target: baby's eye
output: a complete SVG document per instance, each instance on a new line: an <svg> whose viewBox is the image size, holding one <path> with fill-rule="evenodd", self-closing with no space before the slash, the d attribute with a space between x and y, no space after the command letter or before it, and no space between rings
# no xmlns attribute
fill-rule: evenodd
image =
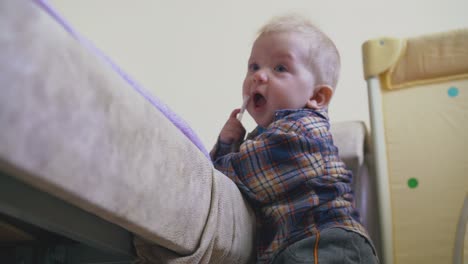
<svg viewBox="0 0 468 264"><path fill-rule="evenodd" d="M274 69L275 71L280 72L286 72L287 70L287 68L283 65L277 65Z"/></svg>
<svg viewBox="0 0 468 264"><path fill-rule="evenodd" d="M251 64L250 64L248 68L250 72L251 71L256 71L260 69L258 68L260 68L258 64L254 63L253 63Z"/></svg>

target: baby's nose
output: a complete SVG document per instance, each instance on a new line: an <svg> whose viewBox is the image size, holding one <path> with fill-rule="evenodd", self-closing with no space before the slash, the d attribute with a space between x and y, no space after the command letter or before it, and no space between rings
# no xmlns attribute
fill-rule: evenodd
<svg viewBox="0 0 468 264"><path fill-rule="evenodd" d="M254 77L254 82L266 82L268 79L268 75L266 71L264 70L257 70L259 71L255 72Z"/></svg>

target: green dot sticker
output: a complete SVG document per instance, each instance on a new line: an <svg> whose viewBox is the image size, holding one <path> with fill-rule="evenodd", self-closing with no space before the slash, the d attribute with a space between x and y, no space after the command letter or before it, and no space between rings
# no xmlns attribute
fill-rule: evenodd
<svg viewBox="0 0 468 264"><path fill-rule="evenodd" d="M449 97L457 97L459 93L459 89L456 87L453 86L448 89L448 93Z"/></svg>
<svg viewBox="0 0 468 264"><path fill-rule="evenodd" d="M408 187L412 189L416 188L418 185L418 180L415 178L410 178L408 181Z"/></svg>

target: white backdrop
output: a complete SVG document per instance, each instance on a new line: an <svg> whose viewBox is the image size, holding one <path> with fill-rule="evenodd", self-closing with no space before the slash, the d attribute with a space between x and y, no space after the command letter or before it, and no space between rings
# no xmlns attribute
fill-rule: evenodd
<svg viewBox="0 0 468 264"><path fill-rule="evenodd" d="M241 87L251 46L258 28L272 16L289 12L300 13L307 16L333 39L341 53L342 63L341 77L330 107L332 122L351 120L369 121L366 85L362 76L361 45L365 40L382 36L407 37L459 28L468 26L468 0L364 0L348 1L330 0L326 1L308 0L299 1L253 0L203 0L198 1L180 0L102 0L96 1L50 0L51 4L80 32L111 58L132 77L167 104L170 108L188 122L209 149L215 141L219 131L233 108L241 106ZM255 127L252 120L246 115L244 123L249 131Z"/></svg>

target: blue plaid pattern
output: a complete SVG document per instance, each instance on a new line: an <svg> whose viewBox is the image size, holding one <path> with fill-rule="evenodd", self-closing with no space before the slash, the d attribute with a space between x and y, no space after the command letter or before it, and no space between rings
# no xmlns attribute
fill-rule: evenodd
<svg viewBox="0 0 468 264"><path fill-rule="evenodd" d="M278 111L274 122L267 129L256 128L241 145L238 152L231 152L231 146L218 142L210 153L215 167L235 182L256 212L257 228L257 263L270 263L277 254L289 245L299 240L309 237L326 228L339 227L351 230L368 237L367 233L359 222L359 216L353 205L353 196L351 188L352 175L338 156L338 150L334 144L329 128L329 120L326 112L307 109L285 110Z"/></svg>

